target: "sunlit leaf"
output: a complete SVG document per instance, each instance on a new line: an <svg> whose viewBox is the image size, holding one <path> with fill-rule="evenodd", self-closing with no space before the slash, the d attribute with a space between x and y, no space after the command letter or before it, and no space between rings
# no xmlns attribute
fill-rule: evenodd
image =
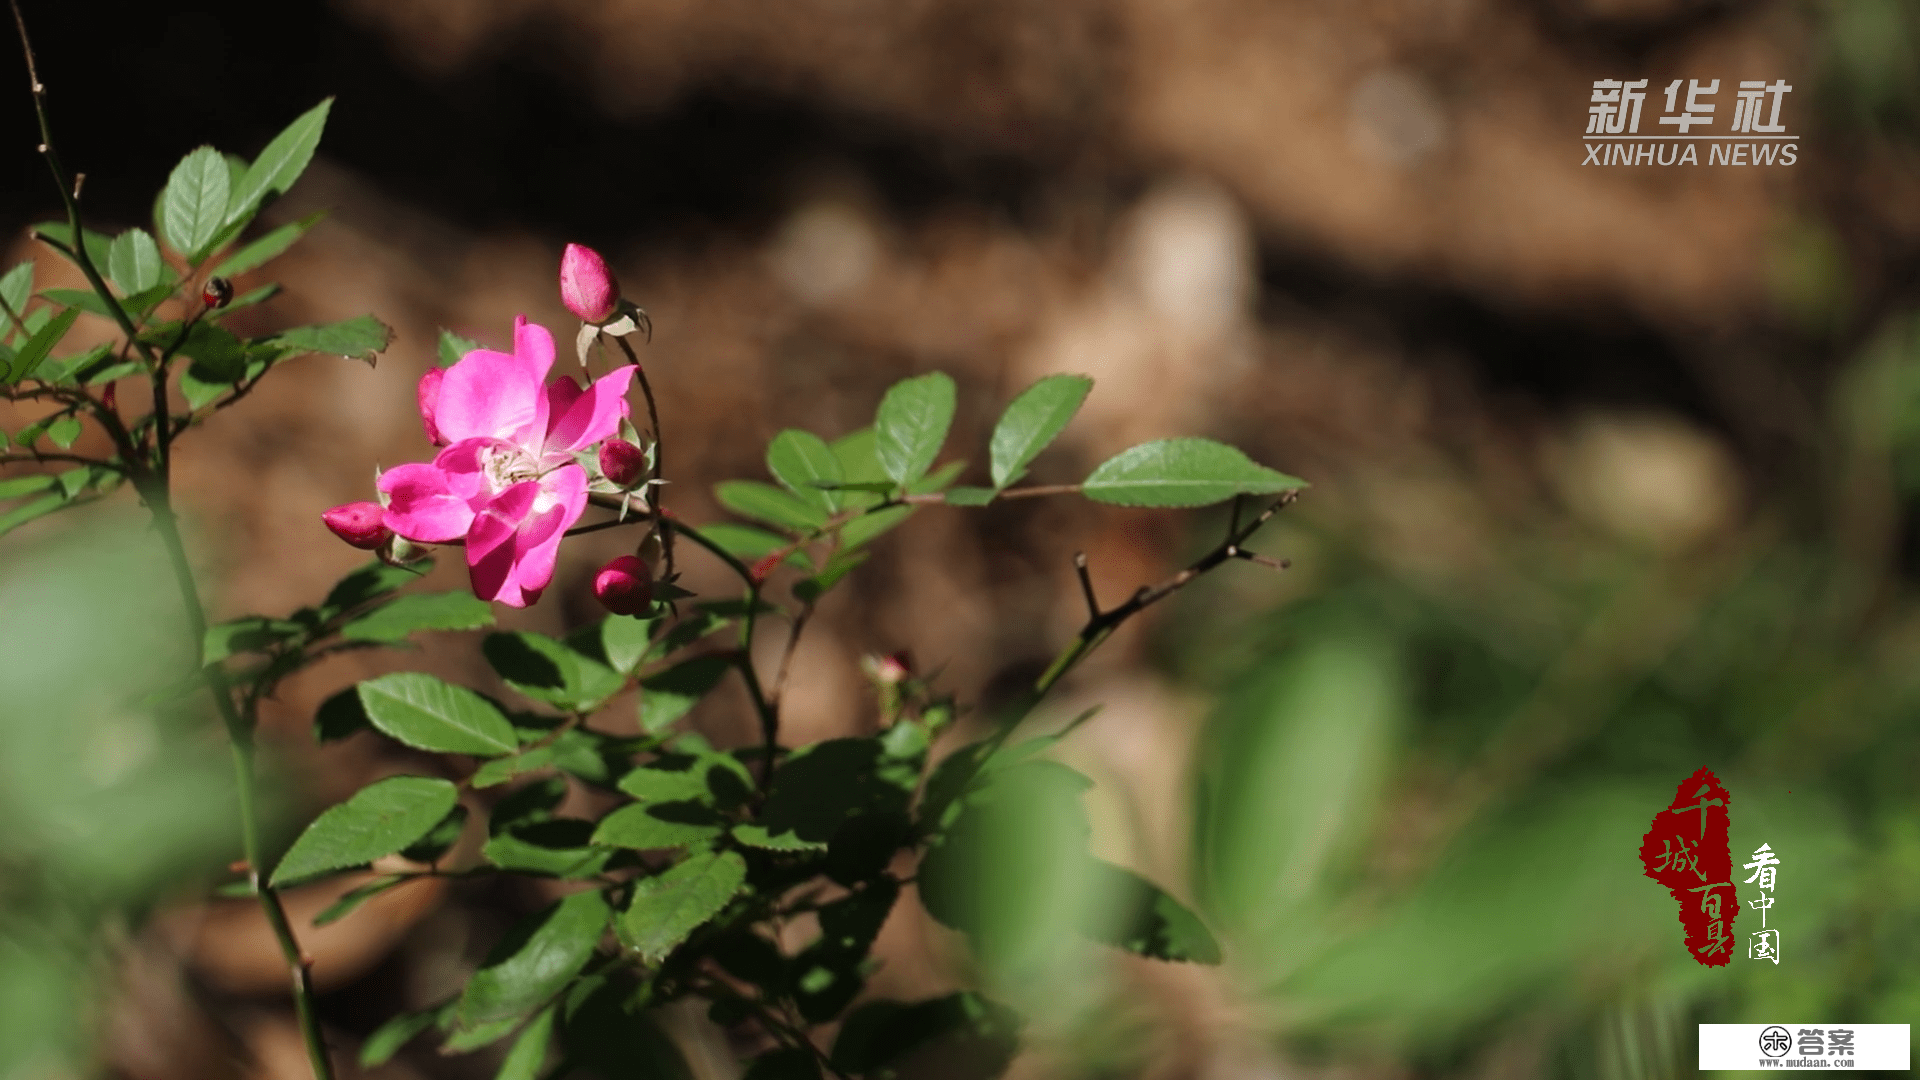
<svg viewBox="0 0 1920 1080"><path fill-rule="evenodd" d="M271 881L275 887L330 871L363 864L396 852L428 833L457 804L457 790L451 782L435 778L401 776L388 778L366 786L347 801L326 811L307 827L275 868Z"/></svg>
<svg viewBox="0 0 1920 1080"><path fill-rule="evenodd" d="M1305 481L1256 464L1234 447L1205 439L1175 438L1138 445L1104 462L1085 480L1082 490L1087 498L1117 505L1147 507L1185 507L1207 505L1245 494L1273 494L1305 488Z"/></svg>
<svg viewBox="0 0 1920 1080"><path fill-rule="evenodd" d="M1092 379L1079 375L1053 375L1039 380L1011 402L997 424L991 438L990 449L991 476L995 489L1004 488L1020 478L1033 458L1063 431L1092 388Z"/></svg>
<svg viewBox="0 0 1920 1080"><path fill-rule="evenodd" d="M941 372L934 372L895 384L886 394L877 411L875 425L875 454L887 476L903 487L919 479L933 463L945 441L956 406L956 390L952 378Z"/></svg>
<svg viewBox="0 0 1920 1080"><path fill-rule="evenodd" d="M373 726L398 741L418 749L441 752L494 756L513 752L518 747L513 728L495 706L471 690L450 684L424 672L396 672L360 683L357 690L364 709Z"/></svg>

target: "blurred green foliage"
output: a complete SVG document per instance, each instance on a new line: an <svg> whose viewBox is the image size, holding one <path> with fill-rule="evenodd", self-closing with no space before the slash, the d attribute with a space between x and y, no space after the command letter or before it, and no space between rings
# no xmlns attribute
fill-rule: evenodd
<svg viewBox="0 0 1920 1080"><path fill-rule="evenodd" d="M0 572L0 845L0 1079L49 1076L80 1068L99 1046L93 1028L111 988L102 984L104 954L166 885L236 849L229 775L217 744L208 743L196 718L156 704L191 669L162 555L136 527L104 528L43 535L33 547L14 542Z"/></svg>

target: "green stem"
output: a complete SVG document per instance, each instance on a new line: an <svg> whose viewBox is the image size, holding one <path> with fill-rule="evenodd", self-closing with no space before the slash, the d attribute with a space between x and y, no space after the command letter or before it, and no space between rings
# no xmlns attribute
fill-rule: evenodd
<svg viewBox="0 0 1920 1080"><path fill-rule="evenodd" d="M334 1075L314 1009L310 961L303 955L277 892L262 881L263 858L256 798L254 732L237 711L223 668L215 664L202 667L203 677L229 735L238 799L244 854L251 883L289 969L296 1014L316 1080L332 1080ZM206 616L171 504L165 476L149 475L141 484L141 491L169 556L197 652L206 632Z"/></svg>

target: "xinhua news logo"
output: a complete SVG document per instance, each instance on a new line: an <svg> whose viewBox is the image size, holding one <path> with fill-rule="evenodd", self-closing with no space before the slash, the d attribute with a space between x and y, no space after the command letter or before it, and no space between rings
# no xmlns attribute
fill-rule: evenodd
<svg viewBox="0 0 1920 1080"><path fill-rule="evenodd" d="M1841 1069L1875 1071L1909 1071L1911 1067L1911 1025L1905 1024L1829 1025L1796 1024L1752 1025L1706 1025L1699 1025L1699 1066L1700 1071L1795 1069Z"/></svg>
<svg viewBox="0 0 1920 1080"><path fill-rule="evenodd" d="M1798 135L1790 133L1782 119L1783 107L1793 87L1783 80L1736 80L1723 96L1721 79L1674 79L1663 88L1650 87L1651 79L1602 79L1593 81L1589 104L1583 165L1601 166L1644 165L1792 166L1798 161ZM1663 112L1642 132L1642 120L1650 95Z"/></svg>

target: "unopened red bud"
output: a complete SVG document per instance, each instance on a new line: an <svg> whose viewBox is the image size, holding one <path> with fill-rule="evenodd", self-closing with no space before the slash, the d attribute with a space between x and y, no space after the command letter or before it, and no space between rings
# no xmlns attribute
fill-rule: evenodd
<svg viewBox="0 0 1920 1080"><path fill-rule="evenodd" d="M610 438L601 443L598 460L602 474L619 488L631 488L644 477L647 465L645 453L632 443L616 438Z"/></svg>
<svg viewBox="0 0 1920 1080"><path fill-rule="evenodd" d="M562 300L567 309L585 322L602 323L610 319L618 307L619 287L604 259L594 250L578 244L568 244L564 251L560 268L559 281Z"/></svg>
<svg viewBox="0 0 1920 1080"><path fill-rule="evenodd" d="M207 308L212 309L224 308L232 300L234 292L231 282L223 277L209 277L203 287L202 299Z"/></svg>
<svg viewBox="0 0 1920 1080"><path fill-rule="evenodd" d="M750 575L755 583L764 582L784 560L787 553L782 551L776 551L763 558L750 568Z"/></svg>
<svg viewBox="0 0 1920 1080"><path fill-rule="evenodd" d="M341 505L325 511L322 516L328 529L351 546L364 550L373 550L382 546L392 535L383 522L384 510L378 503L365 501Z"/></svg>
<svg viewBox="0 0 1920 1080"><path fill-rule="evenodd" d="M621 615L642 615L652 606L652 583L650 570L645 562L634 555L617 557L602 567L595 577L593 588L596 598L611 612Z"/></svg>

